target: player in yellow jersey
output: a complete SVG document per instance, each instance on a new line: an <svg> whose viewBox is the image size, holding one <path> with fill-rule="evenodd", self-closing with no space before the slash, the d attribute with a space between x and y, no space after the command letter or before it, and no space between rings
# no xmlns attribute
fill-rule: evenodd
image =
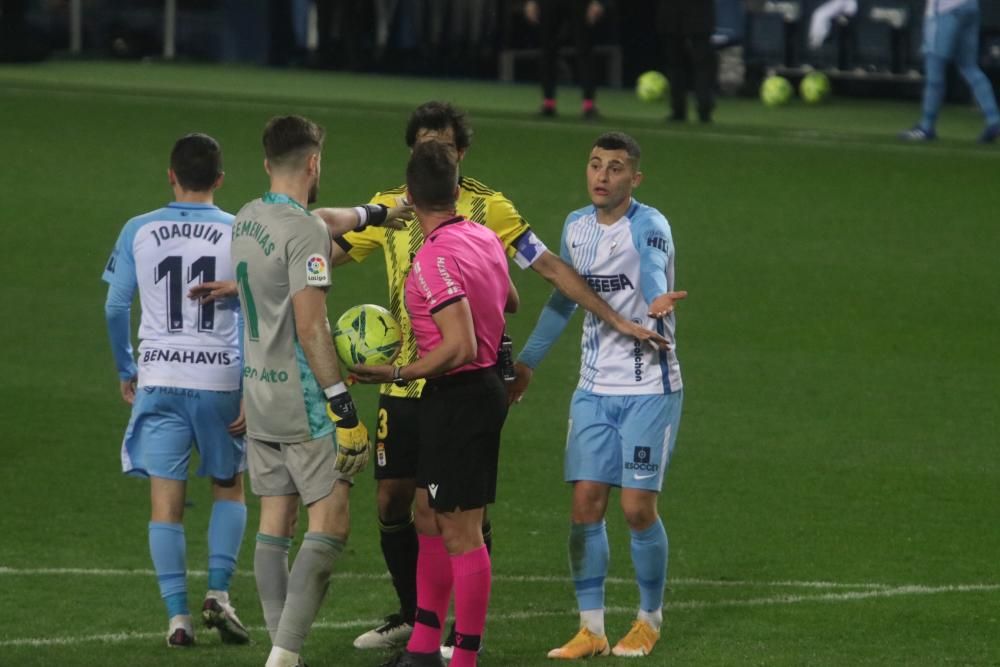
<svg viewBox="0 0 1000 667"><path fill-rule="evenodd" d="M353 644L358 648L386 648L404 645L412 631L416 608L417 529L412 511L416 485L417 420L419 398L424 384L422 380L401 385L381 384L375 451L378 513L381 546L400 604L400 612L387 616L383 624L359 636ZM522 269L531 268L569 298L628 336L665 346L665 339L619 315L587 285L577 272L546 248L508 198L478 181L464 175L460 178L456 214L488 227L499 236L509 257ZM403 329L403 347L394 364L400 366L412 363L418 358L416 344L403 299L404 284L412 258L424 241L420 226L412 223L399 230L371 227L334 238L333 263L362 262L380 248L385 255L389 292L389 308ZM405 133L408 148L425 141L438 141L454 147L461 161L470 146L472 132L463 113L448 103L433 101L420 105L411 115ZM393 207L406 197L405 185L375 194L370 203ZM483 535L488 548L492 548L489 519L484 520ZM449 658L454 634L453 627L442 653Z"/></svg>

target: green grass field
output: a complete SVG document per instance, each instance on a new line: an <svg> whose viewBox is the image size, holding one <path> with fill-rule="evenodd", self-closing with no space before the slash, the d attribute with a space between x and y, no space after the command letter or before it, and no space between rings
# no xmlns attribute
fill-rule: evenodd
<svg viewBox="0 0 1000 667"><path fill-rule="evenodd" d="M104 326L102 268L124 221L167 202L166 155L177 136L196 129L217 136L225 149L227 178L217 202L230 211L267 189L258 137L269 115L298 111L328 127L321 202L350 205L403 181L406 153L402 135L409 110L428 98L447 98L470 110L476 134L463 170L509 195L543 238L556 248L565 213L587 203L583 169L592 139L606 129L625 129L643 144L646 180L636 196L666 213L676 241L678 286L691 292L679 311L679 349L687 397L678 445L660 505L671 541L665 638L643 665L1000 665L1000 457L996 456L1000 418L999 150L974 146L980 119L972 108L946 108L935 146L900 146L892 136L916 119L916 104L835 100L825 106L766 109L754 100L722 100L714 126L667 126L662 106L640 104L628 91L601 91L602 122L587 125L574 117L576 91L564 91L564 116L552 123L535 119L535 87L191 66L57 63L0 69L0 171L6 247L0 298L9 310L1 328L4 465L0 469L0 665L263 665L268 648L251 572L255 500L233 593L242 618L253 627L254 645L230 649L204 631L194 651L164 649L165 618L146 550L147 484L120 476L118 449L129 411L120 399ZM495 524L494 590L482 666L545 666L545 652L569 638L577 624L565 549L570 495L560 476L566 412L577 374L579 315L506 425ZM350 640L393 608L374 523L374 484L366 474L353 491L353 536L304 655L312 665L374 666L386 656L354 651ZM626 630L637 602L624 523L614 504L609 515L612 549L608 626L613 641ZM386 299L381 259L336 271L329 310ZM209 493L196 481L187 520L191 601L203 595ZM523 341L550 289L536 275L514 271L524 303L509 325L517 341ZM374 391L356 391L365 414L374 416Z"/></svg>

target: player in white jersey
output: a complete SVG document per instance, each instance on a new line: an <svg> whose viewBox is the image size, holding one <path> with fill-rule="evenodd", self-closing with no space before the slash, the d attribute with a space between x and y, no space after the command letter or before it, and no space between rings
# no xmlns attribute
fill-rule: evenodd
<svg viewBox="0 0 1000 667"><path fill-rule="evenodd" d="M121 450L123 473L150 479L151 519L148 528L149 547L169 619L168 645L175 648L193 645L194 636L186 589L186 546L183 522L187 475L192 449L198 449L200 464L196 474L212 478L214 501L209 526L208 591L201 610L205 623L219 630L223 643L247 644L249 637L229 601L229 583L234 571L246 521L242 475L245 465L240 387L241 359L238 337L238 311L219 303L197 304L183 297L188 284L202 280L231 279L230 244L233 216L215 207L212 196L223 180L221 149L215 140L203 134L190 134L178 140L172 149L168 177L176 200L162 208L132 219L124 226L102 277L109 285L105 311L123 399L133 407ZM130 306L137 289L141 305L140 342L137 367L130 340Z"/></svg>
<svg viewBox="0 0 1000 667"><path fill-rule="evenodd" d="M640 148L633 138L617 131L599 136L592 149L587 168L587 182L592 205L569 214L562 233L561 254L617 312L665 336L671 345L664 351L621 334L588 313L584 319L580 380L572 399L563 478L573 484L572 517L569 545L571 569L580 613L580 630L567 644L548 653L551 659L579 659L597 655L646 656L660 637L667 559L667 535L657 511L657 501L679 426L683 389L674 343L674 303L687 295L674 290L674 248L669 224L657 210L633 200L632 192L644 178L639 169ZM604 519L612 486L621 488L621 506L631 531L631 552L640 599L639 611L630 631L611 649L604 628L604 581L608 571L609 547ZM520 401L535 368L564 329L576 307L573 302L554 291L515 365L518 378L508 392L512 401Z"/></svg>

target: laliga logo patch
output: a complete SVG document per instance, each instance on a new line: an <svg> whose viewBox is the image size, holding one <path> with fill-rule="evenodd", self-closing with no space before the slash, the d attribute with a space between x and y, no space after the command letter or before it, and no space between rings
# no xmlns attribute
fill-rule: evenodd
<svg viewBox="0 0 1000 667"><path fill-rule="evenodd" d="M385 467L387 462L385 447L384 442L378 442L376 447L377 461L377 465L380 467Z"/></svg>
<svg viewBox="0 0 1000 667"><path fill-rule="evenodd" d="M314 254L308 258L306 267L307 271L307 284L312 285L320 285L324 286L329 284L329 274L326 260L322 255Z"/></svg>

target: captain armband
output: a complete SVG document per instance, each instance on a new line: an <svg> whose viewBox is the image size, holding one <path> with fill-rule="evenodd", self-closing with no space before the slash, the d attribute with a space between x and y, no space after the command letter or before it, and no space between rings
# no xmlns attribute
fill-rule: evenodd
<svg viewBox="0 0 1000 667"><path fill-rule="evenodd" d="M535 235L533 231L529 229L520 235L512 244L515 251L513 258L514 262L522 269L530 267L542 254L548 250L543 241Z"/></svg>

